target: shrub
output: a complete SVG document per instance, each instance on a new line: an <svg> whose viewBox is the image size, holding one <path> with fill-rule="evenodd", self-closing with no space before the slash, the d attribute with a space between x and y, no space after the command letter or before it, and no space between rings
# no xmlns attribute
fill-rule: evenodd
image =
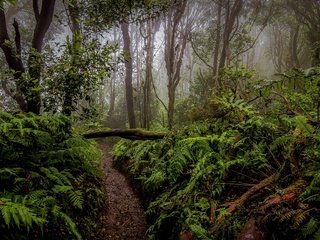
<svg viewBox="0 0 320 240"><path fill-rule="evenodd" d="M69 119L62 116L52 116L20 115L14 116L4 112L0 112L0 224L0 239L54 239L58 237L65 239L81 239L88 236L94 224L93 220L97 215L103 201L103 193L100 179L102 175L99 169L100 154L93 141L86 140L71 133Z"/></svg>

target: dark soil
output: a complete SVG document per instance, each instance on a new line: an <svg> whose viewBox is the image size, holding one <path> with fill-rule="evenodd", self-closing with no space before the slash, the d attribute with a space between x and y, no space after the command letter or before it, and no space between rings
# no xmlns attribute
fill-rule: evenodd
<svg viewBox="0 0 320 240"><path fill-rule="evenodd" d="M107 240L145 240L146 222L143 209L139 199L137 195L131 187L127 179L117 170L112 167L112 159L109 152L111 147L104 143L99 143L101 151L102 149L103 155L104 170L106 177L105 184L107 196L107 203L98 224L98 231L96 235L96 239Z"/></svg>

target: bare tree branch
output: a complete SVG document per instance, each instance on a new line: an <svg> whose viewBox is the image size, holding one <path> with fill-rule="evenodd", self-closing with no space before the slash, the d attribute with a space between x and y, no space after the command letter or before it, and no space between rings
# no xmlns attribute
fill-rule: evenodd
<svg viewBox="0 0 320 240"><path fill-rule="evenodd" d="M207 61L201 57L198 51L197 52L195 45L194 47L194 43L191 36L189 40L191 44L191 46L195 54L205 65L211 69L214 69L213 66L212 66L207 63L209 61Z"/></svg>
<svg viewBox="0 0 320 240"><path fill-rule="evenodd" d="M168 113L168 108L167 107L158 95L155 87L154 81L152 79L152 84L155 95L155 96L163 106Z"/></svg>

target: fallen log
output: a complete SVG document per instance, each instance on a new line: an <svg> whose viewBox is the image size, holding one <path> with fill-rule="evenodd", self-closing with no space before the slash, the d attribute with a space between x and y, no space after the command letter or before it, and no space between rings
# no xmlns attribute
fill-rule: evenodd
<svg viewBox="0 0 320 240"><path fill-rule="evenodd" d="M230 202L226 202L220 206L226 208L226 213L227 211L228 215L223 215L220 218L216 219L212 216L210 216L210 219L216 220L211 223L211 227L209 230L210 233L213 233L219 231L219 228L224 221L225 221L226 217L230 216L232 213L244 205L244 203L248 200L256 193L269 185L276 179L277 175L278 174L272 174L272 175L264 179L263 180L252 187L247 191L244 193L237 199Z"/></svg>
<svg viewBox="0 0 320 240"><path fill-rule="evenodd" d="M240 208L249 198L257 192L264 188L272 183L275 178L276 178L277 174L272 174L272 175L264 179L260 182L252 187L246 192L243 194L237 199L231 202L226 203L222 204L222 207L229 207L226 209L229 214L233 213L236 209Z"/></svg>
<svg viewBox="0 0 320 240"><path fill-rule="evenodd" d="M241 232L236 239L239 240L249 240L253 239L260 240L265 240L270 239L265 232L265 230L261 228L263 220L271 211L274 208L279 207L282 202L292 203L296 201L301 193L304 191L306 184L304 180L298 180L284 190L281 195L277 194L271 195L265 200L264 204L251 213L251 215L245 224ZM258 212L260 214L254 214Z"/></svg>
<svg viewBox="0 0 320 240"><path fill-rule="evenodd" d="M141 129L98 129L100 130L95 130L84 133L82 136L87 139L97 138L114 137L119 137L134 140L152 140L161 139L168 135L169 135L169 133L148 131Z"/></svg>

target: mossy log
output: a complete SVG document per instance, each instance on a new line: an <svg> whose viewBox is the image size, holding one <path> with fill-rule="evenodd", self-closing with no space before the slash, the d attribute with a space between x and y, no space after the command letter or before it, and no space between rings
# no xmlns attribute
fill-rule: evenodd
<svg viewBox="0 0 320 240"><path fill-rule="evenodd" d="M170 133L161 132L157 132L149 131L141 129L101 129L97 130L91 131L82 134L83 137L87 139L96 138L115 137L119 137L134 140L152 140L161 139L168 135Z"/></svg>

